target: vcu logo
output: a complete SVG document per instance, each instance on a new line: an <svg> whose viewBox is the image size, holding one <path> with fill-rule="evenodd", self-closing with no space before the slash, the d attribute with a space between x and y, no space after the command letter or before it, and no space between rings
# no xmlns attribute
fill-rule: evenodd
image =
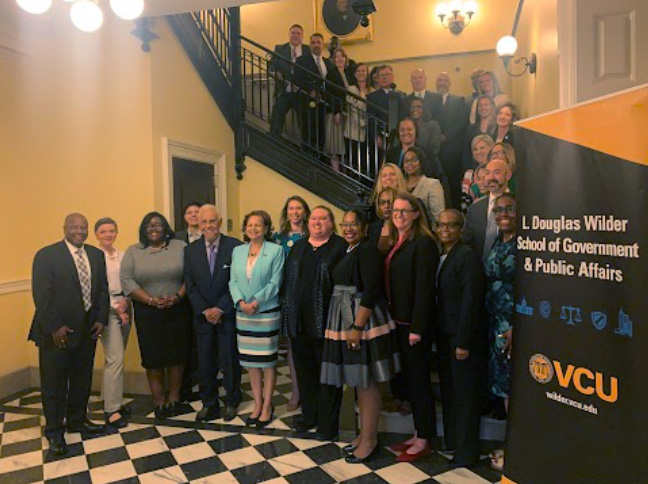
<svg viewBox="0 0 648 484"><path fill-rule="evenodd" d="M610 377L608 382L606 382L603 374L599 372L595 372L583 367L576 367L570 364L563 368L563 364L556 360L552 361L542 354L534 354L529 361L529 370L532 377L537 381L544 384L549 383L555 375L559 385L564 388L568 388L571 386L583 395L592 395L595 393L600 399L610 403L616 402L618 398L618 379L615 377Z"/></svg>

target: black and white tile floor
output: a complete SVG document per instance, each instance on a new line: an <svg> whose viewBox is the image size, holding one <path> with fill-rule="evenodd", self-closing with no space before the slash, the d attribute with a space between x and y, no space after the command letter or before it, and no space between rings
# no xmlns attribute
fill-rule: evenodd
<svg viewBox="0 0 648 484"><path fill-rule="evenodd" d="M159 425L154 421L149 396L130 395L127 401L133 413L129 426L113 434L92 438L83 438L78 434L66 434L70 452L62 458L49 456L47 440L43 436L43 421L40 392L34 388L0 401L0 484L54 483L59 484L157 483L244 484L262 483L273 484L385 483L408 484L421 482L447 484L486 484L499 482L501 476L491 469L486 457L473 469L448 469L448 456L435 452L413 464L396 463L392 452L382 446L376 456L365 464L346 464L340 450L344 443L319 442L310 435L297 435L289 429L297 412L289 413L286 409L290 388L290 381L285 361L281 360L278 368L277 391L274 398L277 419L263 431L245 428L244 417L252 411L251 393L245 376L243 385L246 395L239 409L239 416L228 424L222 420L199 424L194 423L195 412L201 408L199 401L184 405L182 414ZM90 405L93 420L101 420L102 403L98 395L92 395ZM402 436L392 434L380 434L381 446L402 440ZM442 448L438 440L436 448Z"/></svg>

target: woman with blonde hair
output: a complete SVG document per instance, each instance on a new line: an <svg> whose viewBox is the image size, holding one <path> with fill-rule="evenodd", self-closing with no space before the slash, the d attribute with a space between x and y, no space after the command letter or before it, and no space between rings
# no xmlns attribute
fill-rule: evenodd
<svg viewBox="0 0 648 484"><path fill-rule="evenodd" d="M369 202L373 205L377 198L379 193L385 188L390 187L394 188L398 192L407 192L406 185L404 176L400 168L396 165L392 163L384 163L381 167L376 179L373 191Z"/></svg>
<svg viewBox="0 0 648 484"><path fill-rule="evenodd" d="M484 71L479 78L479 91L480 95L486 95L492 99L496 107L505 102L509 101L509 97L503 93L496 75L491 71ZM472 104L470 116L470 123L475 123L476 119L477 105L477 99Z"/></svg>

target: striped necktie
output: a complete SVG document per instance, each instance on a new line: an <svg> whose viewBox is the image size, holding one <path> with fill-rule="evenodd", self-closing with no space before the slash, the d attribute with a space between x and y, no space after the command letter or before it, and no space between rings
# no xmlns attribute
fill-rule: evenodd
<svg viewBox="0 0 648 484"><path fill-rule="evenodd" d="M88 267L86 262L83 256L83 249L78 249L76 252L76 256L75 261L77 268L81 287L84 307L87 312L91 306L91 286Z"/></svg>

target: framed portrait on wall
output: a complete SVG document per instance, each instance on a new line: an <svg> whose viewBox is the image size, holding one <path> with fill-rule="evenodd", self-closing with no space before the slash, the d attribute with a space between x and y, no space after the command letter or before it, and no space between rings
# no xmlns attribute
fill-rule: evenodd
<svg viewBox="0 0 648 484"><path fill-rule="evenodd" d="M356 42L369 41L373 39L373 34L372 23L367 27L361 27L360 22L361 16L355 13L351 7L354 0L314 0L315 6L315 27L317 31L328 37L335 35L339 38L342 44Z"/></svg>

